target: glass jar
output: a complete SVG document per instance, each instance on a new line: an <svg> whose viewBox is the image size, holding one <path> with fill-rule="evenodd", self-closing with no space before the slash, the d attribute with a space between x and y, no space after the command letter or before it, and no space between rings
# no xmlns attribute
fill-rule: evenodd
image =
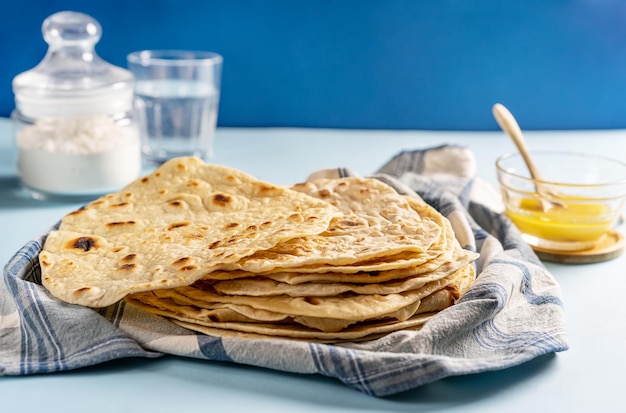
<svg viewBox="0 0 626 413"><path fill-rule="evenodd" d="M82 13L67 11L53 14L44 21L42 31L49 48L46 56L36 67L13 78L13 90L15 97L15 109L12 114L17 152L17 171L24 188L36 199L79 201L92 199L100 195L117 190L137 178L141 172L141 148L139 131L133 118L133 75L127 70L107 63L95 53L95 45L101 37L101 27L95 19Z"/></svg>

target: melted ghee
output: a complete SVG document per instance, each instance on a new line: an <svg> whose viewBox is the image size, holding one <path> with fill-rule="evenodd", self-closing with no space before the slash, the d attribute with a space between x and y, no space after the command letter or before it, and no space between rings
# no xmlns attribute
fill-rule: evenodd
<svg viewBox="0 0 626 413"><path fill-rule="evenodd" d="M538 199L523 199L511 208L507 207L507 214L514 224L518 227L521 232L541 239L559 242L591 242L599 239L610 230L613 223L608 206L596 203L587 203L589 199L573 199L565 201L565 207L555 207L544 211Z"/></svg>

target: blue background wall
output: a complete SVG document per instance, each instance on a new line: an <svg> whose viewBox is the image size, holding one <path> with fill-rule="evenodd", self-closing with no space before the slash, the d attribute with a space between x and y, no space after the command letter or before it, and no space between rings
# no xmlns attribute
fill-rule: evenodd
<svg viewBox="0 0 626 413"><path fill-rule="evenodd" d="M55 11L68 10L86 12L100 21L104 33L96 51L106 60L125 67L125 54L135 50L151 48L207 49L223 54L225 61L219 122L221 126L304 126L311 127L476 130L497 129L490 112L493 103L502 102L512 110L527 129L626 128L626 2L619 0L536 0L514 1L482 0L321 0L313 1L265 0L200 1L182 0L18 0L0 3L0 115L8 116L14 105L10 79L38 63L47 50L40 31L43 20Z"/></svg>

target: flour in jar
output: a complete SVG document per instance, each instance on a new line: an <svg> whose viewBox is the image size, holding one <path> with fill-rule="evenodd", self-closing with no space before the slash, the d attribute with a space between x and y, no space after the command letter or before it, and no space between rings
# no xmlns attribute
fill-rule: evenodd
<svg viewBox="0 0 626 413"><path fill-rule="evenodd" d="M132 122L120 126L113 118L106 116L62 119L39 119L34 124L25 126L15 134L18 148L18 171L23 184L30 189L43 195L80 196L96 195L114 191L136 179L141 174L141 155L140 138L138 130Z"/></svg>

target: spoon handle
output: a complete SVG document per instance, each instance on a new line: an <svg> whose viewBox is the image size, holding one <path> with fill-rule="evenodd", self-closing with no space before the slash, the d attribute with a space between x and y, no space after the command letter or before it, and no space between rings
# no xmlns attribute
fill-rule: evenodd
<svg viewBox="0 0 626 413"><path fill-rule="evenodd" d="M492 109L494 117L502 129L510 136L524 160L528 168L532 178L537 181L543 181L543 177L534 163L530 155L520 128L516 120L507 108L501 104L496 103Z"/></svg>

